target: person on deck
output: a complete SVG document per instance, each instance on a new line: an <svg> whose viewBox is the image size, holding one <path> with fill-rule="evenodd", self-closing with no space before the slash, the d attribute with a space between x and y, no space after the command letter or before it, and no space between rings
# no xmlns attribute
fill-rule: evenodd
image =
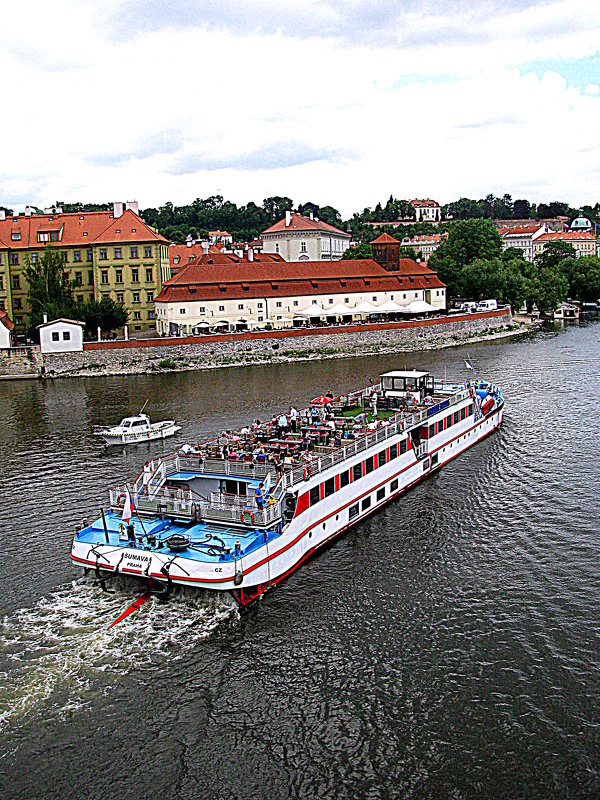
<svg viewBox="0 0 600 800"><path fill-rule="evenodd" d="M143 470L142 482L143 482L142 490L142 494L149 495L149 486L152 476L152 471L151 466L149 461L145 463Z"/></svg>
<svg viewBox="0 0 600 800"><path fill-rule="evenodd" d="M256 505L259 510L264 507L264 501L263 482L260 482L255 491L255 501Z"/></svg>
<svg viewBox="0 0 600 800"><path fill-rule="evenodd" d="M290 424L292 432L295 433L297 432L298 420L298 411L294 406L290 406L289 417L290 415Z"/></svg>
<svg viewBox="0 0 600 800"><path fill-rule="evenodd" d="M287 418L285 414L281 414L278 419L277 426L278 424L278 438L282 439L284 438L288 428L288 423Z"/></svg>

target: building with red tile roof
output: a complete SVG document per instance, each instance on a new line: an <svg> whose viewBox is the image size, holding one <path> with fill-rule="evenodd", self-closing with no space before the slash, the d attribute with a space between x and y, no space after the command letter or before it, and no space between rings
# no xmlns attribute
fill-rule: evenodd
<svg viewBox="0 0 600 800"><path fill-rule="evenodd" d="M266 229L261 235L263 242L263 252L279 254L287 261L329 261L341 259L344 253L350 245L350 235L314 217L312 213L308 217L292 212L286 212L285 217Z"/></svg>
<svg viewBox="0 0 600 800"><path fill-rule="evenodd" d="M591 232L575 231L565 231L563 232L549 232L544 234L537 238L533 245L533 258L541 254L550 243L557 242L564 242L571 245L575 251L576 257L587 256L594 256L600 254L599 249L599 243L595 235Z"/></svg>
<svg viewBox="0 0 600 800"><path fill-rule="evenodd" d="M416 301L424 300L439 310L445 310L445 286L429 268L408 259L397 259L395 271L390 271L373 259L356 260L291 262L249 262L244 259L227 263L208 258L202 263L192 263L166 283L156 301L157 331L162 334L189 333L221 327L243 329L262 326L289 327L308 322L301 313L314 304L322 307L325 318L327 310L341 303L348 308L348 317L359 314L351 310L362 303L367 303L376 308L391 300L404 308Z"/></svg>
<svg viewBox="0 0 600 800"><path fill-rule="evenodd" d="M440 234L432 234L418 235L411 237L406 236L402 240L401 244L405 247L412 247L417 254L417 257L427 263L430 257L448 237L448 232Z"/></svg>
<svg viewBox="0 0 600 800"><path fill-rule="evenodd" d="M524 256L527 261L533 261L534 253L534 242L548 231L547 224L538 222L520 227L515 227L499 228L498 231L501 237L503 250L514 248L522 250Z"/></svg>
<svg viewBox="0 0 600 800"><path fill-rule="evenodd" d="M24 334L28 323L27 284L22 270L28 260L35 265L48 245L62 251L66 270L73 285L76 300L82 302L107 296L125 305L130 313L130 326L134 331L154 328L154 299L170 274L167 240L146 224L137 212L137 203L127 204L115 203L111 211L62 213L59 208L43 213L25 213L9 216L0 211L0 308L9 311L15 323L17 333Z"/></svg>
<svg viewBox="0 0 600 800"><path fill-rule="evenodd" d="M438 202L430 199L415 199L410 201L410 204L415 208L416 216L416 222L428 222L434 224L441 222L441 207Z"/></svg>

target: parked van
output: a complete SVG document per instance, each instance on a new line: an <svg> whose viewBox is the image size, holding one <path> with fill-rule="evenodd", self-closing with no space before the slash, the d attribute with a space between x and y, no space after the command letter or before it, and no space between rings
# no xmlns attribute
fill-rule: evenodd
<svg viewBox="0 0 600 800"><path fill-rule="evenodd" d="M477 304L476 311L479 312L483 312L488 311L497 310L497 301L494 299L490 299L488 300L484 300Z"/></svg>

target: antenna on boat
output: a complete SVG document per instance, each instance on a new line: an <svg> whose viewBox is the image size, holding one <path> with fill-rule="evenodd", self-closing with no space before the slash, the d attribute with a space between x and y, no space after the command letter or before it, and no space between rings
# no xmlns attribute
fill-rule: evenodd
<svg viewBox="0 0 600 800"><path fill-rule="evenodd" d="M145 408L148 403L148 399L147 399L144 404L140 410L139 414L140 416L143 412Z"/></svg>
<svg viewBox="0 0 600 800"><path fill-rule="evenodd" d="M477 379L476 370L474 366L473 365L472 360L469 353L467 351L467 359L464 359L464 361L466 368L472 371L475 379Z"/></svg>

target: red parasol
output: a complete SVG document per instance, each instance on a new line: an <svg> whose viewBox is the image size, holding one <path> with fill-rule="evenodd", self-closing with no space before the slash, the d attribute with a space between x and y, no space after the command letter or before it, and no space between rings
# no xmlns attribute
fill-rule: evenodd
<svg viewBox="0 0 600 800"><path fill-rule="evenodd" d="M311 400L311 405L324 405L330 403L331 403L332 398L327 396L321 395Z"/></svg>

